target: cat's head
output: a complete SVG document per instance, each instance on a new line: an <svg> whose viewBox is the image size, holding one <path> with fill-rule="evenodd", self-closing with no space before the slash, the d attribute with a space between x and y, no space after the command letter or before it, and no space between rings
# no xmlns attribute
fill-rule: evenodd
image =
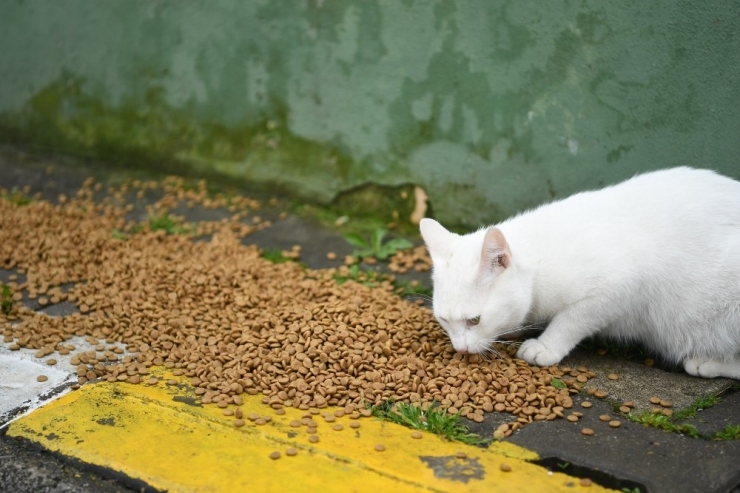
<svg viewBox="0 0 740 493"><path fill-rule="evenodd" d="M451 233L435 220L424 218L420 224L420 229L433 263L433 307L435 316L450 338L455 350L464 353L481 353L487 350L508 331L520 326L524 321L531 303L531 285L522 273L501 230L493 227L466 235Z"/></svg>

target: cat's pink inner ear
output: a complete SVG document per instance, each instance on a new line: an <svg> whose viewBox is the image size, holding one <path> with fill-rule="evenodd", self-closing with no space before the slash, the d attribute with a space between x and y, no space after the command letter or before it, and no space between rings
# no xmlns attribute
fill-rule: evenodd
<svg viewBox="0 0 740 493"><path fill-rule="evenodd" d="M511 257L511 252L508 244L502 232L497 227L489 227L484 238L481 254L481 269L491 269L496 273L501 270L505 269L510 265Z"/></svg>

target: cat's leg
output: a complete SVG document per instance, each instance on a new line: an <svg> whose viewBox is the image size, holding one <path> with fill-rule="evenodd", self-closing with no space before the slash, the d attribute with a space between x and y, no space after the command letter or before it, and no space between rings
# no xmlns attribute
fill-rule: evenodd
<svg viewBox="0 0 740 493"><path fill-rule="evenodd" d="M587 299L570 306L556 314L544 332L539 337L524 341L517 352L517 357L526 361L531 364L541 366L550 366L558 363L582 340L594 334L607 325L610 319L605 303L602 303L595 299Z"/></svg>
<svg viewBox="0 0 740 493"><path fill-rule="evenodd" d="M685 370L690 375L706 378L725 377L735 379L740 379L740 360L736 359L731 361L716 360L705 358L688 358L683 361Z"/></svg>

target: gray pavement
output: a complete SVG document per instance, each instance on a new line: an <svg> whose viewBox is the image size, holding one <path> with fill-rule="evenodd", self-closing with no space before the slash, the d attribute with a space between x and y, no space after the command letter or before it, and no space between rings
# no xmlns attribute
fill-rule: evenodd
<svg viewBox="0 0 740 493"><path fill-rule="evenodd" d="M544 467L574 475L600 479L601 484L620 490L634 492L740 492L740 441L720 441L711 439L717 432L740 424L740 394L730 379L704 380L691 377L680 371L669 371L609 355L599 355L592 351L578 350L562 364L571 367L586 366L598 374L588 385L607 392L606 398L598 399L583 393L575 397L574 410L584 414L576 424L562 419L549 422L542 421L525 426L506 440L537 452ZM95 469L76 461L58 457L37 447L2 435L0 430L0 492L102 492L139 491L146 486L131 482L112 471ZM120 172L106 172L104 165L49 155L33 155L8 147L0 147L0 186L7 189L29 187L32 193L41 192L45 198L54 201L59 193L74 193L85 178L92 175L103 182L121 180ZM290 214L287 218L246 238L246 243L255 243L266 248L288 249L297 244L302 246L301 261L314 268L340 265L342 257L353 250L339 234L321 226L317 222ZM699 431L700 439L665 431L630 421L616 411L616 407L627 401L634 401L636 415L651 408L650 397L657 396L672 403L674 412L689 406L698 398L709 395L722 395L720 403L676 424L692 424ZM500 423L510 421L510 417L491 412L483 423L469 423L472 430L489 437ZM280 201L262 211L267 218L276 217L286 206ZM606 414L622 423L618 428L612 428L598 418ZM217 211L202 211L187 219L213 219ZM406 276L428 282L428 274L413 273ZM581 431L585 427L594 429L594 436L584 436ZM331 261L326 258L327 251L336 252L338 260ZM585 400L593 405L588 408L580 406ZM619 375L616 381L606 377L610 374Z"/></svg>

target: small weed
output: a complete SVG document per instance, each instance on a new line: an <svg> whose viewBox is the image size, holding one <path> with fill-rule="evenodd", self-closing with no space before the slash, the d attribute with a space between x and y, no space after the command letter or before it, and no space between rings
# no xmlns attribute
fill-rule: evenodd
<svg viewBox="0 0 740 493"><path fill-rule="evenodd" d="M728 425L723 429L715 433L712 439L717 440L735 440L740 439L740 425Z"/></svg>
<svg viewBox="0 0 740 493"><path fill-rule="evenodd" d="M370 270L361 269L357 264L349 266L346 275L339 273L335 273L333 276L339 286L341 285L350 280L351 280L369 287L373 287L378 283L384 280L384 275L378 272Z"/></svg>
<svg viewBox="0 0 740 493"><path fill-rule="evenodd" d="M688 408L674 413L673 418L678 420L690 418L696 416L698 412L713 406L723 400L718 396L711 396L697 398Z"/></svg>
<svg viewBox="0 0 740 493"><path fill-rule="evenodd" d="M128 236L117 228L113 229L112 234L114 238L122 241L126 241L128 240Z"/></svg>
<svg viewBox="0 0 740 493"><path fill-rule="evenodd" d="M570 463L568 462L564 462L562 463L558 462L557 465L561 470L566 470L570 465Z"/></svg>
<svg viewBox="0 0 740 493"><path fill-rule="evenodd" d="M479 446L487 444L489 440L483 439L478 435L470 432L464 425L459 422L460 414L452 415L448 414L446 410L439 407L432 406L426 411L422 410L421 406L409 403L386 401L379 405L371 407L374 416L410 428L424 430L438 435L448 440L461 442L466 444Z"/></svg>
<svg viewBox="0 0 740 493"><path fill-rule="evenodd" d="M372 234L369 241L360 235L355 233L347 233L343 236L347 242L356 248L352 254L353 256L361 258L375 257L380 260L385 260L400 250L410 248L414 245L407 240L402 238L396 238L383 243L383 240L388 231L384 228L377 228Z"/></svg>
<svg viewBox="0 0 740 493"><path fill-rule="evenodd" d="M641 491L638 486L634 488L630 488L626 487L628 488L622 488L621 492L622 491L624 493L640 493Z"/></svg>
<svg viewBox="0 0 740 493"><path fill-rule="evenodd" d="M285 263L294 260L284 255L283 254L282 250L278 248L266 248L262 250L262 256L266 259L275 264Z"/></svg>
<svg viewBox="0 0 740 493"><path fill-rule="evenodd" d="M557 389L561 390L566 388L567 387L565 383L560 379L555 378L551 380L550 384Z"/></svg>
<svg viewBox="0 0 740 493"><path fill-rule="evenodd" d="M30 197L19 191L17 187L13 187L10 192L3 190L0 194L0 198L1 198L15 205L19 206L23 206L27 205L33 201Z"/></svg>
<svg viewBox="0 0 740 493"><path fill-rule="evenodd" d="M421 295L423 297L431 297L433 293L433 289L416 281L399 280L395 282L396 293L405 296Z"/></svg>
<svg viewBox="0 0 740 493"><path fill-rule="evenodd" d="M684 434L692 437L693 438L698 438L699 436L698 430L692 425L688 424L675 424L672 419L665 415L659 412L653 413L649 411L645 411L637 415L630 413L627 417L632 421L645 425L661 429L665 431Z"/></svg>
<svg viewBox="0 0 740 493"><path fill-rule="evenodd" d="M151 231L163 230L168 234L187 234L192 233L195 229L194 225L186 225L182 224L169 214L165 213L160 216L154 216L149 218L149 227Z"/></svg>
<svg viewBox="0 0 740 493"><path fill-rule="evenodd" d="M0 308L5 315L9 314L12 309L14 302L12 295L11 288L7 285L3 284L2 289L0 292Z"/></svg>

